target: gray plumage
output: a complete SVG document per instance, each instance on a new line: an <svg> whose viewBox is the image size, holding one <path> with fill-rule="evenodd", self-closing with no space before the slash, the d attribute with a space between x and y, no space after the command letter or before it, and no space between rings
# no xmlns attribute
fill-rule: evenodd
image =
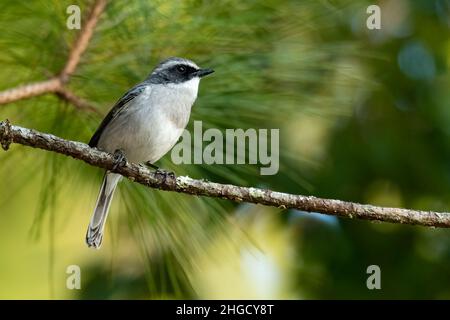
<svg viewBox="0 0 450 320"><path fill-rule="evenodd" d="M188 122L192 106L196 100L200 78L214 72L210 69L201 69L192 61L181 58L170 58L160 63L144 81L130 89L115 105L104 119L90 141L89 145L110 153L121 150L129 162L138 163L147 162L154 163L167 153L177 142ZM86 241L89 247L99 248L101 245L105 223L114 192L114 191L122 176L106 171L93 215L86 234Z"/></svg>

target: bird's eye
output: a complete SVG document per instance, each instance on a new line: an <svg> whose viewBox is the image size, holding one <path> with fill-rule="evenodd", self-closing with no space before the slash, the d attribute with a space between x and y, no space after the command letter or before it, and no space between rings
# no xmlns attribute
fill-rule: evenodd
<svg viewBox="0 0 450 320"><path fill-rule="evenodd" d="M177 66L177 71L181 73L184 73L186 71L186 67L184 66Z"/></svg>

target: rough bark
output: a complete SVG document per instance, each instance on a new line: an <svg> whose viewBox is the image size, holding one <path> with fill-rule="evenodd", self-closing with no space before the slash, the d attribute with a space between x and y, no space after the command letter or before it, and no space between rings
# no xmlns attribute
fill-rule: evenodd
<svg viewBox="0 0 450 320"><path fill-rule="evenodd" d="M81 160L91 165L110 170L118 173L131 180L152 188L189 194L227 199L236 202L246 202L277 207L283 209L291 208L307 212L315 212L347 218L354 218L366 220L374 220L386 222L446 228L450 227L450 213L442 213L430 211L422 211L397 208L382 207L330 199L324 199L311 196L296 195L261 189L243 187L227 184L222 184L201 180L197 180L184 176L176 177L158 172L152 172L145 166L129 163L114 169L114 159L113 155L98 150L80 142L65 140L56 136L12 125L7 121L2 121L0 125L0 138L3 149L7 150L11 143L16 143L62 154Z"/></svg>

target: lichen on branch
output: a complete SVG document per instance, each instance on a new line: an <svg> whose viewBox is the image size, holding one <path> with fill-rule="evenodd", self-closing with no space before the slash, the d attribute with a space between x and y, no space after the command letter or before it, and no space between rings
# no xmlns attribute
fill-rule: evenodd
<svg viewBox="0 0 450 320"><path fill-rule="evenodd" d="M90 147L86 144L79 142L67 140L50 134L40 132L30 129L12 125L7 121L1 121L0 126L0 139L2 147L7 150L11 142L62 154L85 162L91 165L116 172L129 179L146 186L157 189L195 195L227 199L236 202L245 202L276 207L283 209L295 209L307 212L314 212L341 217L405 224L447 228L450 228L450 213L444 213L429 211L422 211L399 208L393 208L376 206L331 199L324 199L311 196L297 195L263 189L216 183L203 180L198 180L183 176L177 177L157 171L151 171L143 165L128 163L116 168L113 155Z"/></svg>

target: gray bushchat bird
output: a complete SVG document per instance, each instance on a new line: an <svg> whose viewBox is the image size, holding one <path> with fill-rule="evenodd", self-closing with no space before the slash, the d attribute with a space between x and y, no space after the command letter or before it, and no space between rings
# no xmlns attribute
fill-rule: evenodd
<svg viewBox="0 0 450 320"><path fill-rule="evenodd" d="M199 83L201 78L215 71L211 69L201 69L193 62L186 59L173 57L162 61L143 82L138 84L132 88L121 97L104 119L89 142L89 146L114 154L118 164L128 161L135 163L146 163L152 165L167 153L178 141L189 120L191 108L197 97ZM93 214L86 235L86 242L89 247L100 248L102 241L105 223L116 186L122 176L106 170Z"/></svg>

